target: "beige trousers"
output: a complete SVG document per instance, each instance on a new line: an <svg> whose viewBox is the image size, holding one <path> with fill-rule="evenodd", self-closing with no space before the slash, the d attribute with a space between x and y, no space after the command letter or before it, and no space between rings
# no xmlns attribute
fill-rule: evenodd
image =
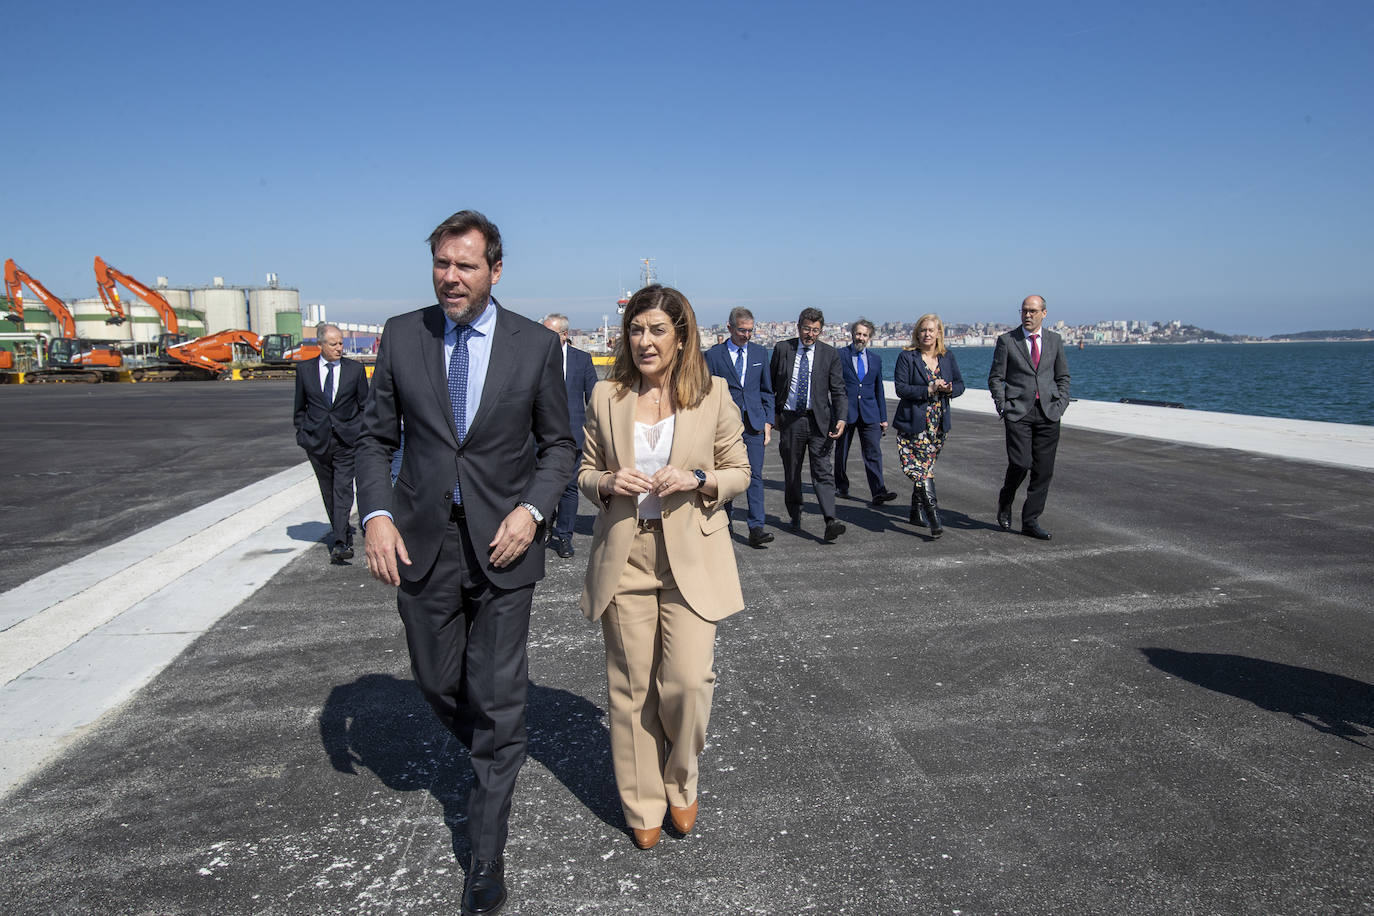
<svg viewBox="0 0 1374 916"><path fill-rule="evenodd" d="M684 602L671 571L661 529L638 532L614 597L601 618L606 650L610 707L610 736L615 776L626 820L631 828L648 829L662 825L669 804L686 808L697 798L698 756L703 749L715 682L713 667L715 624L696 615Z"/></svg>

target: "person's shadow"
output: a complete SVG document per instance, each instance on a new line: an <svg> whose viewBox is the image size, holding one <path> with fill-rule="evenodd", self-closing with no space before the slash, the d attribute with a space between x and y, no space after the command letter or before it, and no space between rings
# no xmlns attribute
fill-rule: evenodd
<svg viewBox="0 0 1374 916"><path fill-rule="evenodd" d="M1284 713L1322 733L1334 735L1362 747L1372 746L1354 739L1374 736L1374 685L1331 673L1239 655L1189 652L1149 646L1140 650L1156 668L1203 687L1251 702L1263 709Z"/></svg>
<svg viewBox="0 0 1374 916"><path fill-rule="evenodd" d="M470 851L466 827L466 801L473 779L466 749L436 718L414 681L385 674L367 674L348 684L336 686L330 692L319 718L321 742L335 771L357 775L360 767L374 773L387 787L401 792L426 790L442 805L457 862L466 863ZM621 811L613 775L608 731L602 723L602 709L584 698L564 690L530 683L526 715L529 754L541 763L589 809L608 825L625 832L628 828Z"/></svg>

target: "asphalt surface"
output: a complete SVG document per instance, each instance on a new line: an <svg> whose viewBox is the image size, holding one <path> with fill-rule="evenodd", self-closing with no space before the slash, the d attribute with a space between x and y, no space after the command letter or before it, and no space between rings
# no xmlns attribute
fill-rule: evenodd
<svg viewBox="0 0 1374 916"><path fill-rule="evenodd" d="M9 550L0 569L0 590L6 590L74 559L304 460L304 453L295 443L292 421L293 381L189 382L150 384L0 385L0 513L21 550Z"/></svg>
<svg viewBox="0 0 1374 916"><path fill-rule="evenodd" d="M995 529L992 510L1004 460L997 421L959 411L937 475L948 532L934 543L905 523L905 505L840 501L848 533L827 546L813 501L801 537L776 526L783 511L776 449L769 449L768 509L777 540L765 550L737 549L748 608L719 628L715 706L702 766L702 813L695 833L642 853L628 840L610 770L601 633L576 612L592 519L584 503L573 561L549 556L549 575L537 590L531 640L530 757L517 788L507 855L511 913L1374 913L1371 824L1374 813L1374 474L1064 428L1045 524L1055 535L1048 544ZM393 595L356 566L329 567L322 546L308 550L185 652L147 687L0 804L0 913L457 913L465 852L466 755L436 724L412 682ZM884 443L888 485L906 495L890 436ZM160 475L144 467L138 485L156 491ZM286 419L285 464L297 462Z"/></svg>

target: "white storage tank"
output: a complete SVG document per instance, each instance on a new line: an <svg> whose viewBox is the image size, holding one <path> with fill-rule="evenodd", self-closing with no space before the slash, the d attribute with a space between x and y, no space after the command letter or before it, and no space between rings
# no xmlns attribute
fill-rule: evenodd
<svg viewBox="0 0 1374 916"><path fill-rule="evenodd" d="M220 285L192 290L191 296L191 309L203 316L205 333L211 334L230 329L246 329L248 321L245 293L242 289L222 286L222 279Z"/></svg>
<svg viewBox="0 0 1374 916"><path fill-rule="evenodd" d="M249 307L250 329L260 335L278 333L277 313L294 313L297 317L295 324L299 324L300 306L299 290L287 288L270 288L254 289L249 292Z"/></svg>
<svg viewBox="0 0 1374 916"><path fill-rule="evenodd" d="M75 320L77 337L92 340L131 340L134 322L126 319L125 323L118 325L106 323L110 315L100 297L82 298L67 304ZM129 298L121 297L126 316L130 314L131 303ZM134 299L141 306L141 301ZM26 316L28 307L26 303Z"/></svg>

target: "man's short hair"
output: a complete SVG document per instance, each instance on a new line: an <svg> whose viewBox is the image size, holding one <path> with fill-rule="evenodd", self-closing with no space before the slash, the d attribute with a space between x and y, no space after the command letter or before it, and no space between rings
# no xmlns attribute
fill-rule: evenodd
<svg viewBox="0 0 1374 916"><path fill-rule="evenodd" d="M330 330L338 331L342 337L342 330L338 325L326 322L320 322L316 327L316 336L317 340L323 340L326 333Z"/></svg>
<svg viewBox="0 0 1374 916"><path fill-rule="evenodd" d="M818 321L824 324L824 318L823 314L819 309L808 307L802 310L798 319L798 324L814 322Z"/></svg>
<svg viewBox="0 0 1374 916"><path fill-rule="evenodd" d="M738 327L739 320L754 320L754 315L749 309L742 306L732 308L728 317L728 325L732 327Z"/></svg>
<svg viewBox="0 0 1374 916"><path fill-rule="evenodd" d="M541 324L548 326L549 322L553 322L557 325L556 330L560 332L566 332L569 328L570 324L567 316L560 313L550 313L542 319Z"/></svg>
<svg viewBox="0 0 1374 916"><path fill-rule="evenodd" d="M877 332L874 323L865 318L861 317L852 323L851 328L861 326L867 327L871 336Z"/></svg>
<svg viewBox="0 0 1374 916"><path fill-rule="evenodd" d="M473 210L463 210L453 214L435 228L427 239L433 255L444 237L450 234L463 235L474 229L478 230L484 236L487 266L491 267L502 261L502 243L499 229L480 212Z"/></svg>

